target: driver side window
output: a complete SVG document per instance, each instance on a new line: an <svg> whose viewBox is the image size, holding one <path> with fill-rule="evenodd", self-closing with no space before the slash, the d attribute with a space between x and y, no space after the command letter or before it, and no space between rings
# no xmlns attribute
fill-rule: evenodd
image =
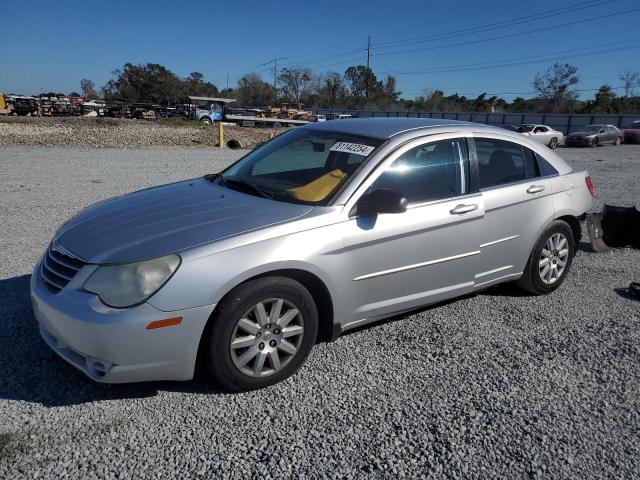
<svg viewBox="0 0 640 480"><path fill-rule="evenodd" d="M409 150L396 159L378 178L369 190L382 189L392 190L407 198L409 204L420 203L463 195L469 192L469 158L466 138L438 141L424 144Z"/></svg>

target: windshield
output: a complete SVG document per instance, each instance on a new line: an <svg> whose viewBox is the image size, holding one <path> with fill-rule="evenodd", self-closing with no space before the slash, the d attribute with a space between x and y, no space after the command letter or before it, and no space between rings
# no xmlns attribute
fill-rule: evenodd
<svg viewBox="0 0 640 480"><path fill-rule="evenodd" d="M261 194L280 201L309 204L325 204L338 189L349 180L382 140L336 132L324 132L300 128L285 133L250 153L222 173L220 182L226 187L244 191L250 194Z"/></svg>
<svg viewBox="0 0 640 480"><path fill-rule="evenodd" d="M604 126L600 125L588 125L586 126L581 128L580 130L586 132L598 132Z"/></svg>

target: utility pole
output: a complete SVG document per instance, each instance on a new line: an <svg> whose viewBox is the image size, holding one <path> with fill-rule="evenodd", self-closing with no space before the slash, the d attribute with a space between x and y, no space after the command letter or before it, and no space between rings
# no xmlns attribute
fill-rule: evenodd
<svg viewBox="0 0 640 480"><path fill-rule="evenodd" d="M228 91L229 87L229 75L227 72L226 77L226 88Z"/></svg>
<svg viewBox="0 0 640 480"><path fill-rule="evenodd" d="M365 80L365 97L369 99L369 75L370 67L371 45L371 37L369 34L368 38L367 53L367 70L366 74L367 76Z"/></svg>
<svg viewBox="0 0 640 480"><path fill-rule="evenodd" d="M274 78L273 82L274 90L277 86L277 61L280 60L284 60L287 58L285 57L277 57L257 66L258 67L264 66L273 63L273 74Z"/></svg>

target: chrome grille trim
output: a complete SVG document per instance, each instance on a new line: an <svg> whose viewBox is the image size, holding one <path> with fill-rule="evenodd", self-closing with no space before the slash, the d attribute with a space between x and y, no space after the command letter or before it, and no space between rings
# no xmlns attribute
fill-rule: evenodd
<svg viewBox="0 0 640 480"><path fill-rule="evenodd" d="M46 285L52 293L58 293L72 280L75 275L86 263L78 258L70 255L66 250L64 254L56 249L50 244L41 264L40 274Z"/></svg>

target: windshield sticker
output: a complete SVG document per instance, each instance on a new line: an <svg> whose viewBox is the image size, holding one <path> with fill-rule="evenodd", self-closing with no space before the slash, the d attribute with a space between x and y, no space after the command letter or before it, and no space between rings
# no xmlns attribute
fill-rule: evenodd
<svg viewBox="0 0 640 480"><path fill-rule="evenodd" d="M330 149L330 151L344 152L358 155L367 156L373 151L375 147L362 144L358 144L345 142L336 142Z"/></svg>

